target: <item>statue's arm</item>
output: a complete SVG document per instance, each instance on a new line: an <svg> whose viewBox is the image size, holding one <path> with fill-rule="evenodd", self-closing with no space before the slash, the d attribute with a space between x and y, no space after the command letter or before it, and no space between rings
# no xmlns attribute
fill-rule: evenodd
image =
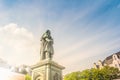
<svg viewBox="0 0 120 80"><path fill-rule="evenodd" d="M45 40L49 42L53 42L53 39L46 38Z"/></svg>

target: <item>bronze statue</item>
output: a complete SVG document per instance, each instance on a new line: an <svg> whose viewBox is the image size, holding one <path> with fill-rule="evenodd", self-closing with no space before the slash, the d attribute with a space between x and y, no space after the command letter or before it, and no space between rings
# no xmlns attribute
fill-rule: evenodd
<svg viewBox="0 0 120 80"><path fill-rule="evenodd" d="M50 30L48 30L42 35L41 42L41 47L40 52L41 60L48 59L52 59L52 57L54 53L53 44L53 40L51 36Z"/></svg>

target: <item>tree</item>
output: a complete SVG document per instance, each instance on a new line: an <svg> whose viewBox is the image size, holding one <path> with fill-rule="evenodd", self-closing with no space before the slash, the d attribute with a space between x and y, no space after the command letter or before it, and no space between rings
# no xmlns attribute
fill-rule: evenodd
<svg viewBox="0 0 120 80"><path fill-rule="evenodd" d="M120 70L119 72L118 68L111 67L107 66L105 66L105 67L101 69L101 71L105 79L109 79L108 80L117 78L119 73L120 73Z"/></svg>
<svg viewBox="0 0 120 80"><path fill-rule="evenodd" d="M25 77L25 80L32 80L30 75L27 74Z"/></svg>
<svg viewBox="0 0 120 80"><path fill-rule="evenodd" d="M83 80L91 80L91 76L92 78L91 74L92 76L90 69L85 69L87 70L83 70L80 74L80 79Z"/></svg>
<svg viewBox="0 0 120 80"><path fill-rule="evenodd" d="M88 69L84 70L81 72L77 71L79 72L73 72L69 74L67 74L64 78L64 80L111 80L116 78L120 76L117 75L120 73L118 69L113 67L106 66L101 69L97 69L91 68L93 69Z"/></svg>
<svg viewBox="0 0 120 80"><path fill-rule="evenodd" d="M77 72L73 72L69 74L65 75L64 80L81 80L79 79L80 75L80 72L79 71Z"/></svg>

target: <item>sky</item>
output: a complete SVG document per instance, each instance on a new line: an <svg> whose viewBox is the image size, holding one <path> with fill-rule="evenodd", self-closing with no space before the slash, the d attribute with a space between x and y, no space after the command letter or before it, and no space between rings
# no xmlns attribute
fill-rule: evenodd
<svg viewBox="0 0 120 80"><path fill-rule="evenodd" d="M93 63L98 61L99 60L103 60L108 56L112 54L120 51L120 0L0 0L0 58L4 60L9 64L14 65L20 65L24 64L28 65L32 65L40 61L40 39L43 33L48 29L51 31L51 34L54 40L54 48L55 52L54 55L53 60L66 67L66 68L63 72L64 74L75 71L80 71L93 67Z"/></svg>

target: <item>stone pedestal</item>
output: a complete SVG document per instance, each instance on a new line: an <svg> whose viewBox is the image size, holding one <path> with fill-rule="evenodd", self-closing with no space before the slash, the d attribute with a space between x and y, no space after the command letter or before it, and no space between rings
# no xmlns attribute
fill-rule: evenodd
<svg viewBox="0 0 120 80"><path fill-rule="evenodd" d="M62 80L63 76L62 75L62 71L64 68L64 67L51 60L43 60L38 63L32 66L31 65L32 73L32 80Z"/></svg>

